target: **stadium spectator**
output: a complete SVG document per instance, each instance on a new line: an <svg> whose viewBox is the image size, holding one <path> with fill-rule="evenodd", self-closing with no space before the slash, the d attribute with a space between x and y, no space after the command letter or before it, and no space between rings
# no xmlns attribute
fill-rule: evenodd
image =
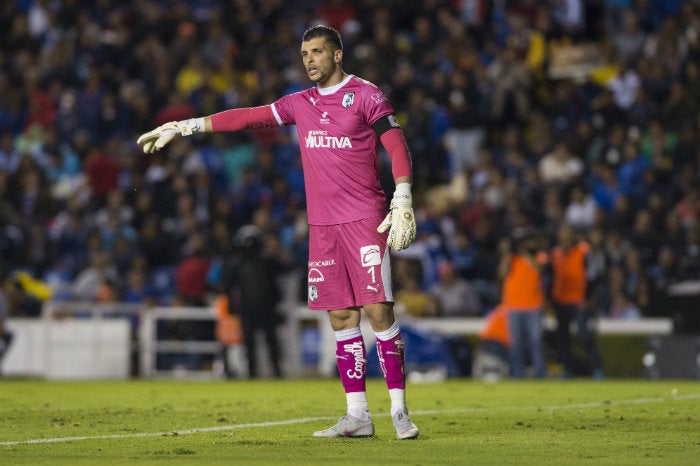
<svg viewBox="0 0 700 466"><path fill-rule="evenodd" d="M479 333L479 342L473 364L473 376L488 381L498 380L510 376L510 338L508 320L508 308L502 305L497 305L487 314L482 328Z"/></svg>
<svg viewBox="0 0 700 466"><path fill-rule="evenodd" d="M257 332L262 331L267 348L268 359L275 377L282 377L281 362L282 350L277 333L278 327L283 318L278 307L281 296L279 277L289 267L277 251L271 249L262 231L254 225L247 225L240 228L235 234L233 240L235 251L224 260L221 280L223 289L228 299L229 313L239 315L241 324L246 352L248 375L252 379L260 376L258 365L258 341Z"/></svg>
<svg viewBox="0 0 700 466"><path fill-rule="evenodd" d="M3 283L4 293L6 297L6 303L7 307L6 312L9 317L41 317L42 300L27 289L27 285L21 280L14 276L6 279Z"/></svg>
<svg viewBox="0 0 700 466"><path fill-rule="evenodd" d="M651 213L647 210L638 210L635 215L634 222L630 236L630 242L639 252L642 265L647 269L658 259L657 254L661 243L661 239L654 227Z"/></svg>
<svg viewBox="0 0 700 466"><path fill-rule="evenodd" d="M627 320L631 320L638 319L641 315L641 311L637 305L627 296L623 292L615 291L611 297L611 303L609 313L610 316L616 319Z"/></svg>
<svg viewBox="0 0 700 466"><path fill-rule="evenodd" d="M679 259L680 275L683 279L690 280L698 279L700 276L700 223L696 223L685 232L685 240L679 248Z"/></svg>
<svg viewBox="0 0 700 466"><path fill-rule="evenodd" d="M369 319L377 339L377 348L392 402L391 412L395 431L398 439L415 438L420 433L409 417L405 399L404 357L400 329L394 317L389 267L389 249L404 250L415 240L416 226L412 205L410 155L401 129L385 95L372 84L344 72L342 67L343 49L340 33L330 27L319 25L308 29L303 35L301 49L302 61L309 77L317 87L286 96L268 105L232 109L205 117L167 123L141 136L138 141L146 154L159 150L176 137L208 132L232 132L246 129L296 124L305 175L310 228L309 281L309 308L317 310L327 310L336 337L338 369L347 395L348 413L331 428L313 433L318 437L368 436L374 434L374 425L369 412L365 388L366 368L365 348L359 325L362 309ZM380 140L392 159L392 170L396 187L390 210L384 221L385 195L380 186L376 150ZM358 109L339 114L339 108L348 109Z"/></svg>
<svg viewBox="0 0 700 466"><path fill-rule="evenodd" d="M650 300L651 315L656 316L663 315L663 310L664 304L667 299L668 287L679 280L678 259L674 248L668 245L663 245L658 252L658 257L654 264L649 270Z"/></svg>
<svg viewBox="0 0 700 466"><path fill-rule="evenodd" d="M639 95L638 91L641 86L641 80L635 69L630 62L623 68L619 71L617 75L610 79L607 85L611 91L614 104L621 110L625 111L630 110L635 103Z"/></svg>
<svg viewBox="0 0 700 466"><path fill-rule="evenodd" d="M608 37L612 37L613 34L622 28L623 24L623 19L626 12L632 8L633 0L604 0L605 30Z"/></svg>
<svg viewBox="0 0 700 466"><path fill-rule="evenodd" d="M420 267L414 267L407 274L396 280L397 288L395 299L397 304L403 312L412 317L418 318L427 317L434 317L438 315L438 308L436 298L428 292L423 290L420 284L420 274L415 272L420 270Z"/></svg>
<svg viewBox="0 0 700 466"><path fill-rule="evenodd" d="M605 298L607 291L607 280L606 273L611 263L611 259L605 247L605 232L600 228L593 228L583 237L590 247L587 256L587 276L588 296L589 304L592 314L600 316L607 316L607 310L605 307Z"/></svg>
<svg viewBox="0 0 700 466"><path fill-rule="evenodd" d="M447 109L450 123L450 127L445 134L445 142L450 158L450 170L451 176L465 169L474 167L477 162L477 153L485 137L485 124L487 117L481 109L485 106L481 103L482 98L470 75L460 70L455 70L450 75L450 84L451 90Z"/></svg>
<svg viewBox="0 0 700 466"><path fill-rule="evenodd" d="M92 199L96 207L100 208L104 206L110 192L118 189L119 175L120 167L114 156L108 154L94 145L89 151L87 159L85 163L85 169L88 176L89 184L92 190Z"/></svg>
<svg viewBox="0 0 700 466"><path fill-rule="evenodd" d="M558 229L557 242L550 252L552 283L550 293L550 297L556 313L557 327L557 345L559 360L563 367L563 376L567 378L575 376L575 371L572 357L570 327L572 322L576 323L576 334L588 360L589 367L594 378L599 379L603 377L603 369L600 355L597 348L596 337L591 317L594 317L587 301L588 272L587 267L587 255L590 249L588 243L581 241L577 241L576 233L572 225L564 224Z"/></svg>
<svg viewBox="0 0 700 466"><path fill-rule="evenodd" d="M542 274L546 253L538 250L538 239L531 228L525 228L514 232L513 241L503 240L500 246L501 259L498 270L499 276L502 280L502 303L508 310L508 323L511 346L510 345L511 376L521 380L526 374L527 360L533 365L535 378L543 378L546 374L546 366L543 337L543 317L544 295Z"/></svg>
<svg viewBox="0 0 700 466"><path fill-rule="evenodd" d="M637 13L631 9L623 11L622 27L611 34L611 40L617 54L622 61L630 63L637 59L641 55L646 39L646 35L641 28Z"/></svg>
<svg viewBox="0 0 700 466"><path fill-rule="evenodd" d="M572 154L566 144L562 143L557 143L554 147L553 151L543 156L540 160L538 166L540 177L544 183L555 184L569 184L578 179L583 172L584 167L582 162L577 156Z"/></svg>
<svg viewBox="0 0 700 466"><path fill-rule="evenodd" d="M688 230L691 229L700 222L700 188L696 187L690 187L686 192L682 199L679 200L678 203L673 206L679 217L680 221L684 228Z"/></svg>
<svg viewBox="0 0 700 466"><path fill-rule="evenodd" d="M524 62L518 58L515 46L509 45L498 51L494 60L489 66L488 73L494 83L493 91L491 117L498 124L516 123L521 124L527 120L527 116L530 109L530 89L532 82L530 74Z"/></svg>
<svg viewBox="0 0 700 466"><path fill-rule="evenodd" d="M448 261L443 261L438 266L439 281L431 288L430 293L437 304L437 314L441 316L456 317L480 316L482 313L482 305L477 292L467 280L456 275L454 267L452 263Z"/></svg>
<svg viewBox="0 0 700 466"><path fill-rule="evenodd" d="M566 222L575 228L582 231L588 231L594 226L599 214L599 208L592 196L587 191L584 185L578 184L571 189L569 202L565 208L565 218Z"/></svg>
<svg viewBox="0 0 700 466"><path fill-rule="evenodd" d="M599 207L608 213L610 218L615 218L613 211L620 197L624 195L614 171L611 167L604 165L599 165L597 175L593 182L593 195Z"/></svg>
<svg viewBox="0 0 700 466"><path fill-rule="evenodd" d="M629 140L623 147L623 159L617 169L616 177L619 181L621 190L630 200L635 206L642 206L649 194L646 189L645 180L646 171L650 168L650 161L640 153L637 143L633 140Z"/></svg>
<svg viewBox="0 0 700 466"><path fill-rule="evenodd" d="M182 260L177 263L175 267L175 293L178 301L184 305L193 306L206 306L206 294L208 290L207 277L211 263L211 258L207 244L206 237L201 233L197 232L193 232L188 235L186 243L183 245L182 256Z"/></svg>
<svg viewBox="0 0 700 466"><path fill-rule="evenodd" d="M100 300L109 300L114 297L116 291L121 285L121 279L114 264L113 256L108 250L102 249L98 249L92 253L90 261L90 266L83 269L76 275L72 285L72 295L74 299L79 300L93 301Z"/></svg>
<svg viewBox="0 0 700 466"><path fill-rule="evenodd" d="M121 292L120 300L127 303L141 303L147 306L154 306L160 304L159 290L152 284L148 281L148 270L147 265L144 259L140 258L132 261L130 268L123 274L126 278L123 288Z"/></svg>

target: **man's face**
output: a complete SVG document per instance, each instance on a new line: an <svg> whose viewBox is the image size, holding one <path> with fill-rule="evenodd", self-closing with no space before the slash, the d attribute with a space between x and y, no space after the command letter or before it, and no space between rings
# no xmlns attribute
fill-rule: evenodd
<svg viewBox="0 0 700 466"><path fill-rule="evenodd" d="M570 247L574 245L575 233L572 227L565 225L560 228L558 232L558 239L561 245L565 247Z"/></svg>
<svg viewBox="0 0 700 466"><path fill-rule="evenodd" d="M301 52L304 67L310 80L321 86L323 86L334 73L340 65L340 60L342 56L342 51L338 50L333 50L323 37L302 41Z"/></svg>
<svg viewBox="0 0 700 466"><path fill-rule="evenodd" d="M522 249L527 252L531 254L533 254L537 251L538 247L538 242L536 237L532 236L529 236L523 240L521 244L522 244Z"/></svg>

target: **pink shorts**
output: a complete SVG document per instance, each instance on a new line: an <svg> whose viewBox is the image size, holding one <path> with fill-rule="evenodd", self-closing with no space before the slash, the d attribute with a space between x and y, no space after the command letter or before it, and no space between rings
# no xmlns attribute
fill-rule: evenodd
<svg viewBox="0 0 700 466"><path fill-rule="evenodd" d="M308 305L311 310L335 310L362 306L366 304L382 302L393 302L390 259L386 243L388 233L379 233L375 230L384 218L371 218L337 225L311 225L309 233L308 292Z"/></svg>

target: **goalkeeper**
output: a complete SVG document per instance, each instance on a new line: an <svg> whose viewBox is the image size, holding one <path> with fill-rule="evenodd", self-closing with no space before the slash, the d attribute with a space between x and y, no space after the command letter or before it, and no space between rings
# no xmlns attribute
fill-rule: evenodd
<svg viewBox="0 0 700 466"><path fill-rule="evenodd" d="M369 410L365 387L366 367L366 349L359 325L363 309L376 336L379 358L388 388L394 428L398 439L415 438L420 433L409 417L406 403L404 373L404 349L399 327L394 317L389 248L399 250L407 248L415 239L416 228L411 195L412 170L409 152L402 130L384 93L372 84L342 70L343 47L340 34L330 27L319 25L307 30L302 37L301 58L308 77L316 86L281 98L270 105L227 110L210 116L165 124L141 136L138 141L146 154L159 150L176 137L208 132L224 132L283 125L296 125L304 173L309 225L308 304L310 309L327 311L337 341L336 355L340 378L346 394L347 412L333 427L313 433L317 437L358 437L374 435L374 425ZM390 156L396 188L386 217L386 198L379 182L377 148L380 141Z"/></svg>

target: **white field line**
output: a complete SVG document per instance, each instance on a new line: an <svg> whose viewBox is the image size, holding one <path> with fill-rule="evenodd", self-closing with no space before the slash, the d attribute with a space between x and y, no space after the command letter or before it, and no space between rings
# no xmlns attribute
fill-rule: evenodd
<svg viewBox="0 0 700 466"><path fill-rule="evenodd" d="M212 432L217 432L248 428L272 427L322 421L334 420L338 417L325 416L321 417L309 417L285 420L198 428L180 430L123 434L45 438L14 441L1 441L0 446L9 446L35 444L60 443L87 440L118 439L146 437L167 437ZM489 408L484 407L461 408L445 410L421 410L411 411L411 416L446 414L503 411L535 409L541 411L551 411L575 409L582 409L612 406L657 403L661 402L700 399L700 393L695 394L623 400L585 403L566 405L534 406L517 406ZM381 417L388 416L388 413L373 414L373 417Z"/></svg>

